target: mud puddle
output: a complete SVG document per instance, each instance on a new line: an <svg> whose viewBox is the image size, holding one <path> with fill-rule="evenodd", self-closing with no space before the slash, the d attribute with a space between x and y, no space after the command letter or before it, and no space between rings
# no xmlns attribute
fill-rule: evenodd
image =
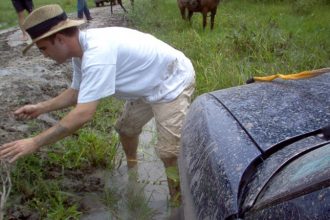
<svg viewBox="0 0 330 220"><path fill-rule="evenodd" d="M128 201L134 196L142 196L139 202L145 202L148 207L150 208L152 219L177 219L172 208L169 204L169 195L165 170L163 164L157 156L154 150L155 138L155 125L153 120L145 126L145 127L140 137L140 144L138 148L138 165L136 170L127 170L126 164L124 163L117 169L111 172L105 172L102 174L105 178L105 190L114 190L120 194L122 201ZM111 213L105 205L98 196L92 193L93 194L86 195L83 200L83 205L86 208L91 210L80 219L87 220L98 220L113 219L113 213ZM116 213L120 219L144 219L139 214L139 210L133 210L135 213L129 213L130 209L127 203L123 202L119 208L119 213ZM136 218L132 218L132 215L137 215ZM140 213L141 215L146 213Z"/></svg>

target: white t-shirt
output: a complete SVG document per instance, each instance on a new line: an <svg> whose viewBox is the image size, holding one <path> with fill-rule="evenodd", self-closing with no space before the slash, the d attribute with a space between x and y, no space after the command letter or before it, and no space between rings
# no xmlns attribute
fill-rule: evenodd
<svg viewBox="0 0 330 220"><path fill-rule="evenodd" d="M82 59L78 58L73 58L73 73L72 88L79 90L78 103L85 103L97 100L109 96L114 95L119 98L126 99L136 99L141 98L148 102L154 103L161 102L165 102L173 100L194 80L194 70L190 61L184 54L165 43L157 39L151 35L127 28L117 27L107 27L109 28L90 29L86 31L80 31L79 40L84 53Z"/></svg>

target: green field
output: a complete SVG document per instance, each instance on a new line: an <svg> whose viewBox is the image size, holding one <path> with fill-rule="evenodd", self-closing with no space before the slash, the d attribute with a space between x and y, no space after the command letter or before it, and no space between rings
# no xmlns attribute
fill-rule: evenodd
<svg viewBox="0 0 330 220"><path fill-rule="evenodd" d="M131 19L137 28L154 34L165 41L182 50L193 61L197 74L197 94L241 84L252 75L267 75L277 73L290 73L330 66L330 16L328 12L330 8L329 1L315 0L288 1L270 0L227 0L220 3L216 17L216 23L214 31L210 31L209 27L203 32L202 27L202 14L193 14L192 25L181 20L175 0L164 1L158 0L151 1L143 0L137 6ZM139 13L144 9L147 13Z"/></svg>

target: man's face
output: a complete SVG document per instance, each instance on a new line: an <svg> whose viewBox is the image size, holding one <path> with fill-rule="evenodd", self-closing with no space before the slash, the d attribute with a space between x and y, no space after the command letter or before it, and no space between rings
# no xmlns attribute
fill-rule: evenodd
<svg viewBox="0 0 330 220"><path fill-rule="evenodd" d="M64 41L56 35L54 39L52 40L46 39L42 39L36 42L36 46L38 47L40 51L44 56L49 58L55 61L59 64L63 63L69 58L67 54L68 50L66 45Z"/></svg>

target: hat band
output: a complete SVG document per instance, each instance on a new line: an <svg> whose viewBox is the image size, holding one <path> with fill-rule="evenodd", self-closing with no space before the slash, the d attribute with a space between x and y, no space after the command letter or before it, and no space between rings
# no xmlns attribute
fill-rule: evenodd
<svg viewBox="0 0 330 220"><path fill-rule="evenodd" d="M26 31L30 36L33 40L34 39L44 34L50 30L53 27L62 21L65 21L67 18L67 16L65 12L63 12L63 13L55 17L51 18L36 25L31 27L31 28L26 29Z"/></svg>

